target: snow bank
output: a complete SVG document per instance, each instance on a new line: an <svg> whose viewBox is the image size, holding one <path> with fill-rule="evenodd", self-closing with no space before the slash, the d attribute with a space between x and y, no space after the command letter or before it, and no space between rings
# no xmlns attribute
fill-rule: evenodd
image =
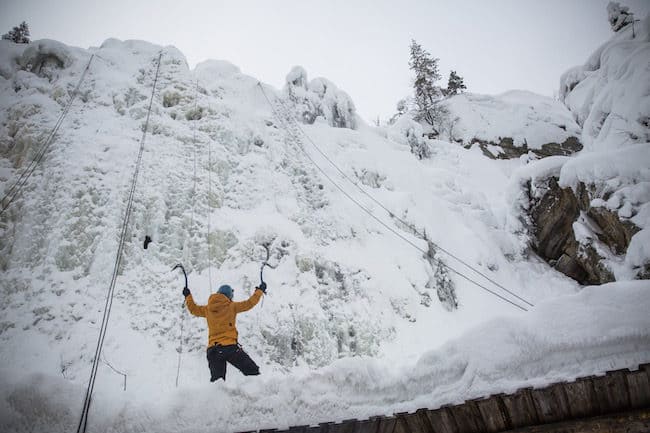
<svg viewBox="0 0 650 433"><path fill-rule="evenodd" d="M579 182L601 184L615 188L624 193L630 192L625 186L636 186L644 190L649 186L645 183L650 182L650 143L640 143L618 150L587 153L583 154L576 158L570 159L562 168L560 176L560 186L576 188ZM633 197L633 201L638 203L638 199L643 199L643 195ZM621 206L624 200L612 198L612 203L617 200ZM603 195L609 195L615 191L603 191Z"/></svg>
<svg viewBox="0 0 650 433"><path fill-rule="evenodd" d="M314 123L318 117L323 117L330 126L355 129L359 121L354 104L348 94L338 88L331 82L324 78L318 78L308 81L307 72L300 66L295 66L286 77L286 84L284 90L289 99L296 105L295 109L298 118L309 124Z"/></svg>
<svg viewBox="0 0 650 433"><path fill-rule="evenodd" d="M515 90L494 96L465 93L451 97L445 103L449 110L452 124L447 128L450 141L461 141L466 144L472 143L474 139L497 144L505 137L512 138L514 145L519 147L526 146L531 149L539 149L546 143L563 143L567 138L580 136L580 129L573 119L570 113L562 103L546 97L525 91Z"/></svg>
<svg viewBox="0 0 650 433"><path fill-rule="evenodd" d="M528 209L529 203L528 190L537 199L546 192L537 189L538 182L551 177L559 177L562 168L571 158L563 156L554 156L533 161L514 170L510 178L507 193L510 202L515 207L523 209Z"/></svg>
<svg viewBox="0 0 650 433"><path fill-rule="evenodd" d="M310 424L415 410L421 407L433 408L499 392L510 393L521 387L545 385L622 368L633 368L650 360L649 284L646 280L584 288L580 293L541 303L531 311L509 318L494 319L435 349L424 353L416 362L408 361L398 367L391 363L365 358L343 359L319 370L295 372L289 375L276 372L253 378L244 378L232 373L228 382L182 387L140 396L114 388L111 393L99 388L94 401L90 424L92 431L116 431L127 430L147 419L147 431L232 432ZM54 432L71 430L76 424L78 407L69 396L82 393L59 377L37 375L23 381L14 381L4 368L0 373L3 392L0 402L0 428L4 431L21 432L42 429Z"/></svg>
<svg viewBox="0 0 650 433"><path fill-rule="evenodd" d="M207 60L197 64L194 71L198 79L203 82L209 82L218 78L225 79L230 78L235 75L241 73L240 68L227 61L221 60Z"/></svg>
<svg viewBox="0 0 650 433"><path fill-rule="evenodd" d="M563 74L560 81L560 96L582 128L581 140L586 147L595 150L605 150L650 141L650 17L634 24L634 38L632 26L628 25L613 35L611 39L596 50L583 66L578 66L570 69Z"/></svg>

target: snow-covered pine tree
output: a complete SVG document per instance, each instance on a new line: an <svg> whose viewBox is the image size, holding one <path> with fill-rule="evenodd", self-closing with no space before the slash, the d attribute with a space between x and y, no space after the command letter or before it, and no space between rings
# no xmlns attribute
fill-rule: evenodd
<svg viewBox="0 0 650 433"><path fill-rule="evenodd" d="M634 23L633 14L629 12L629 7L625 6L621 6L618 2L609 2L608 7L607 5L608 18L612 31L617 32L629 24Z"/></svg>
<svg viewBox="0 0 650 433"><path fill-rule="evenodd" d="M29 38L30 34L28 25L24 20L20 25L15 27L10 31L1 36L3 40L9 40L15 43L19 43L23 44L30 43L30 39Z"/></svg>
<svg viewBox="0 0 650 433"><path fill-rule="evenodd" d="M448 272L447 268L441 258L437 248L427 237L425 232L424 236L428 246L428 250L425 257L432 267L433 271L433 275L427 285L427 287L435 286L438 298L445 309L449 311L452 311L458 308L458 302L455 290L455 285Z"/></svg>
<svg viewBox="0 0 650 433"><path fill-rule="evenodd" d="M464 91L467 87L465 86L463 77L459 76L456 72L452 70L449 76L447 88L444 92L445 96L450 96L455 95Z"/></svg>
<svg viewBox="0 0 650 433"><path fill-rule="evenodd" d="M438 64L439 59L433 57L414 40L411 40L410 53L409 68L415 72L415 79L413 83L416 112L415 120L420 121L424 121L433 127L436 122L435 116L436 114L435 107L443 94L440 88L435 83L442 78L439 73ZM433 132L438 134L438 131Z"/></svg>

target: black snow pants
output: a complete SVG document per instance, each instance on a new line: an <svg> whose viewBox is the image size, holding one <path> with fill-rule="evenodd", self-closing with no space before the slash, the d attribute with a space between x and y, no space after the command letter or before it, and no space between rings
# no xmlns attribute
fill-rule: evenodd
<svg viewBox="0 0 650 433"><path fill-rule="evenodd" d="M224 346L214 345L207 349L207 356L211 377L210 381L213 382L221 378L225 381L226 375L226 362L231 364L242 372L245 376L254 375L259 375L259 368L256 364L242 348L237 344Z"/></svg>

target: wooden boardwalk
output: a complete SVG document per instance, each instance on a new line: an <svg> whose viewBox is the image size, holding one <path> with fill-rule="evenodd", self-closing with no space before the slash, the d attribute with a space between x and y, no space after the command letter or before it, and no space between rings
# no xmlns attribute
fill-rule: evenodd
<svg viewBox="0 0 650 433"><path fill-rule="evenodd" d="M462 404L431 409L420 409L413 413L398 413L389 417L375 417L365 420L350 419L339 423L322 423L316 426L295 426L285 430L260 430L259 433L495 433L500 432L523 433L548 433L552 432L575 433L583 432L600 433L650 433L650 364L643 364L634 372L627 369L608 372L604 375L581 378L571 382L556 383L542 388L523 388L512 394L499 394L480 399L467 401Z"/></svg>

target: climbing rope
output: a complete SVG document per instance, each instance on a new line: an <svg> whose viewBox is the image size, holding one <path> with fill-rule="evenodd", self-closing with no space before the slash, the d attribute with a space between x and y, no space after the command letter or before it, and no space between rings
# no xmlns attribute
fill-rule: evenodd
<svg viewBox="0 0 650 433"><path fill-rule="evenodd" d="M210 242L211 222L211 212L212 180L211 174L212 170L211 143L212 141L210 137L208 140L208 185L207 208L207 230L206 239L207 243L208 263L208 269L209 285L210 293L212 294L213 287L211 270L212 264L212 254Z"/></svg>
<svg viewBox="0 0 650 433"><path fill-rule="evenodd" d="M191 264L191 245L193 236L192 231L194 226L195 214L196 191L197 179L197 163L196 140L196 119L192 124L192 137L193 159L193 179L191 207L191 217L188 232L188 239L187 243L184 247L184 263L190 263L190 270L192 269ZM185 304L184 301L181 305L180 336L175 386L178 387L181 368L181 361L183 349L183 339L185 315ZM197 110L198 86L198 79L196 82L194 98L194 114Z"/></svg>
<svg viewBox="0 0 650 433"><path fill-rule="evenodd" d="M346 191L335 181L327 173L311 156L302 146L297 146L299 149L307 158L321 173L330 182L343 194L363 211L385 228L416 249L424 254L428 252L380 219L371 211L353 197ZM455 274L496 297L524 311L528 311L528 309L490 289L471 278L465 275L451 266L439 260L440 264ZM268 96L261 83L257 83L278 121L283 124L284 127L291 135L290 126L286 118L281 117L276 108ZM395 215L383 206L382 207L388 211L390 215ZM294 134L295 141L301 141ZM333 165L335 165L331 159L327 158ZM361 188L367 196L368 194ZM533 305L524 300L529 305ZM349 180L348 176L344 176ZM509 293L512 292L505 290ZM343 172L339 169L342 174Z"/></svg>
<svg viewBox="0 0 650 433"><path fill-rule="evenodd" d="M85 433L87 428L90 406L105 337L112 307L115 287L118 274L122 259L122 255L126 238L138 176L139 174L148 126L154 97L159 74L162 55L162 50L158 56L155 77L153 84L151 96L146 119L133 175L123 222L113 271L110 284L108 291L96 349L83 407L77 431L77 433Z"/></svg>
<svg viewBox="0 0 650 433"><path fill-rule="evenodd" d="M77 83L68 102L59 116L53 127L46 138L44 143L32 160L12 186L8 190L0 202L3 206L0 210L0 217L4 212L16 198L31 176L51 145L56 135L78 94L79 89L84 80L95 55L93 54L90 58Z"/></svg>
<svg viewBox="0 0 650 433"><path fill-rule="evenodd" d="M321 149L305 131L295 119L291 118L292 123L323 157L347 180L355 186L358 190L369 198L378 205L392 217L396 219L407 227L411 227L405 220L401 218L389 209L382 203L369 193L350 177L330 158ZM451 257L496 286L521 301L532 307L533 304L508 289L481 271L431 240L429 240L436 248ZM412 227L413 231L422 239L426 238L425 234ZM283 106L286 112L286 107Z"/></svg>

